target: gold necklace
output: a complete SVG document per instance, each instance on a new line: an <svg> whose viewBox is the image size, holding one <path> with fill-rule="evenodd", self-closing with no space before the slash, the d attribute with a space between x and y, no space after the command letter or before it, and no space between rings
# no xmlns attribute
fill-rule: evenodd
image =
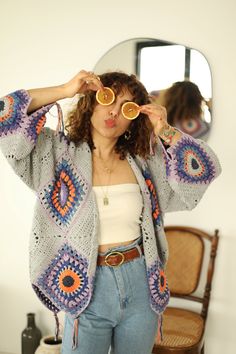
<svg viewBox="0 0 236 354"><path fill-rule="evenodd" d="M106 186L105 184L106 189L104 190L103 186L102 186L98 170L96 171L98 172L97 175L100 185L103 195L103 202L104 206L105 206L109 205L108 188L110 184L110 180L111 174L113 171L113 166L115 158L115 153L112 160L111 168L107 167L104 163L104 160L98 157L102 162L104 170L104 171L108 173L108 178ZM96 155L95 157L97 157Z"/></svg>

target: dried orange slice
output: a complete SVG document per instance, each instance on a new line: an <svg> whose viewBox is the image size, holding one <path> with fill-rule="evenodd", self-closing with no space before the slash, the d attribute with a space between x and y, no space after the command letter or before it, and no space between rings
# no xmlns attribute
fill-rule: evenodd
<svg viewBox="0 0 236 354"><path fill-rule="evenodd" d="M132 120L138 117L139 113L140 113L139 109L139 105L133 102L127 102L122 105L122 115L127 119Z"/></svg>
<svg viewBox="0 0 236 354"><path fill-rule="evenodd" d="M115 95L112 89L108 87L104 87L102 91L101 89L96 92L96 99L99 104L104 105L109 105L113 103L115 99Z"/></svg>

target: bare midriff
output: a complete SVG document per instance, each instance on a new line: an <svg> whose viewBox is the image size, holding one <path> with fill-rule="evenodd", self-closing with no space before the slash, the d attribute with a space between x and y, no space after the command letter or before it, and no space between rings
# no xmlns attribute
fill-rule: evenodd
<svg viewBox="0 0 236 354"><path fill-rule="evenodd" d="M128 245L134 242L137 238L133 240L120 243L113 243L109 244L99 245L98 251L99 253L103 253L107 251L108 249L119 246L123 246Z"/></svg>

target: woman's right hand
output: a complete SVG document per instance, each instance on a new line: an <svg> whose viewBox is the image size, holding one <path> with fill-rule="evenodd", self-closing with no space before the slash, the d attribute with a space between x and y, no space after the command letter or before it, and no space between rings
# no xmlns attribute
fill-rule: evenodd
<svg viewBox="0 0 236 354"><path fill-rule="evenodd" d="M92 90L96 91L99 89L103 89L103 87L102 82L101 82L99 77L92 72L90 71L81 70L78 74L77 74L70 80L66 83L62 85L63 89L65 92L66 97L70 98L75 96L77 94L82 94L88 90Z"/></svg>
<svg viewBox="0 0 236 354"><path fill-rule="evenodd" d="M103 89L103 86L98 76L97 76L92 72L82 70L70 80L66 83L61 85L51 87L47 87L32 89L28 90L29 95L31 96L32 100L28 108L27 112L30 113L41 107L65 98L70 98L74 96L79 93L83 93L89 90L97 91L99 89Z"/></svg>

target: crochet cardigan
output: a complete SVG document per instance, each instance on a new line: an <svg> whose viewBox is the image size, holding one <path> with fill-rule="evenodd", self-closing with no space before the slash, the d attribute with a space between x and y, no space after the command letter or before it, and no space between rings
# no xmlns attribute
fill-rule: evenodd
<svg viewBox="0 0 236 354"><path fill-rule="evenodd" d="M45 127L46 114L55 103L45 106L30 114L26 112L32 99L26 90L18 90L0 99L0 145L3 153L17 174L36 194L36 203L30 240L30 279L35 292L44 305L55 314L62 310L76 319L89 304L93 293L94 280L98 250L98 238L99 216L94 193L92 187L92 165L91 150L86 142L76 145L68 139L63 132L57 132ZM220 174L220 167L217 157L206 143L183 134L179 141L167 149L158 140L153 149L153 154L146 160L138 156L127 155L127 159L138 181L143 199L143 208L141 223L147 276L150 289L150 306L158 315L162 314L169 300L169 292L164 270L168 255L168 248L163 226L163 216L165 212L171 211L190 210L196 206L209 185Z"/></svg>

